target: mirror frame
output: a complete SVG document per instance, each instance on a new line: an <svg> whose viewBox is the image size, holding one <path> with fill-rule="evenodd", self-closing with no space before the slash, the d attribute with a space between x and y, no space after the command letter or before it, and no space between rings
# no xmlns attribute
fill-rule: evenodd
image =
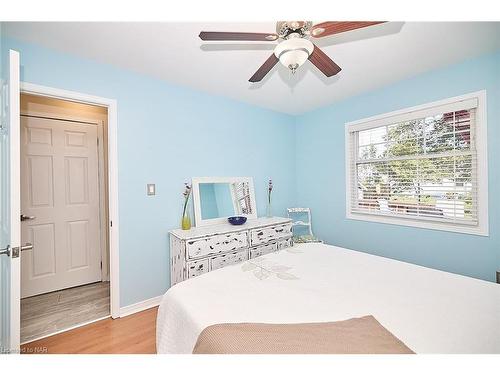
<svg viewBox="0 0 500 375"><path fill-rule="evenodd" d="M253 179L252 177L192 177L192 189L194 210L195 222L195 226L197 227L220 224L224 223L229 224L227 220L228 217L223 217L211 219L203 219L201 213L201 205L199 189L199 183L226 183L245 182L249 184L250 199L250 203L253 209L252 214L243 214L240 216L244 216L248 219L257 219L257 211L254 188Z"/></svg>

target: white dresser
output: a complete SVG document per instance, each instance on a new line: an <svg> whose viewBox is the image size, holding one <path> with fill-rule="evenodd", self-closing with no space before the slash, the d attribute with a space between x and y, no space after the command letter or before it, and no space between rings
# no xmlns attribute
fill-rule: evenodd
<svg viewBox="0 0 500 375"><path fill-rule="evenodd" d="M293 245L292 234L292 219L278 217L266 218L250 219L244 225L234 226L229 223L211 226L197 227L187 230L178 229L170 231L170 262L171 286L186 279L229 265L234 264L288 247Z"/></svg>

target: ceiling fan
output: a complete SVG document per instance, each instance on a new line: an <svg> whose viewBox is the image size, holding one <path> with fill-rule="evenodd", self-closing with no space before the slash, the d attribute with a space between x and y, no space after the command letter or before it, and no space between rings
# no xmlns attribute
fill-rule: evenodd
<svg viewBox="0 0 500 375"><path fill-rule="evenodd" d="M274 66L279 61L293 73L308 60L312 62L316 67L328 77L335 75L341 71L341 68L332 60L318 47L309 40L311 38L319 38L331 35L367 27L385 22L386 21L329 21L313 25L312 21L278 21L276 27L276 33L225 32L216 32L204 31L200 32L199 37L204 41L276 41L282 39L275 48L273 53L255 73L249 80L251 82L260 82L264 77Z"/></svg>

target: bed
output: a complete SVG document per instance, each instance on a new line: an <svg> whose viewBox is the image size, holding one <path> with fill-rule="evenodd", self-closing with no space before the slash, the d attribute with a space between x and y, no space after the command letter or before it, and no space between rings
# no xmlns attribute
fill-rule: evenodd
<svg viewBox="0 0 500 375"><path fill-rule="evenodd" d="M500 353L500 285L480 280L329 245L316 243L299 245L199 276L180 283L169 289L162 298L157 317L157 353L192 353L199 336L205 328L222 323L271 323L275 324L333 322L372 315L384 327L415 353Z"/></svg>

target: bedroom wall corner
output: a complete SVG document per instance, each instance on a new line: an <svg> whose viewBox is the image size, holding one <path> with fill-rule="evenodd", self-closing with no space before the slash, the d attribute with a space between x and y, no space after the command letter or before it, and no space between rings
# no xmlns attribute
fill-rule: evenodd
<svg viewBox="0 0 500 375"><path fill-rule="evenodd" d="M296 153L297 200L299 204L311 207L316 235L328 243L421 265L494 282L496 270L500 269L500 197L499 193L500 177L500 104L500 51L421 74L374 91L356 96L299 116L296 120L296 141L301 143ZM487 89L489 196L489 237L479 236L345 219L345 162L344 127L346 122L352 121L404 108L477 91Z"/></svg>

